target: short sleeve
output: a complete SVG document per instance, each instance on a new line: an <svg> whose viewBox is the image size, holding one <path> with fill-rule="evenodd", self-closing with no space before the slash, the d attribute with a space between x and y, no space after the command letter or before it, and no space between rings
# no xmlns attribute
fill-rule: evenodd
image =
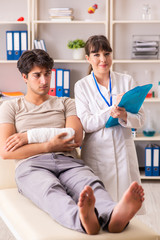
<svg viewBox="0 0 160 240"><path fill-rule="evenodd" d="M75 100L70 98L66 98L64 102L65 108L65 116L66 118L73 115L77 115L76 111Z"/></svg>
<svg viewBox="0 0 160 240"><path fill-rule="evenodd" d="M15 113L14 104L13 102L9 100L10 101L6 100L8 101L4 101L0 106L0 123L10 123L15 124Z"/></svg>

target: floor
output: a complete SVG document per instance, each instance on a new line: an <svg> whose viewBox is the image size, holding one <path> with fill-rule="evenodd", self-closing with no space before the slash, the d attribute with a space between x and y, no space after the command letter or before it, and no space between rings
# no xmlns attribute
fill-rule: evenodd
<svg viewBox="0 0 160 240"><path fill-rule="evenodd" d="M145 223L150 226L160 235L160 182L159 180L149 181L144 180L142 183L142 185L145 191L145 201L146 211L146 215L142 216L139 216L139 220L140 219Z"/></svg>
<svg viewBox="0 0 160 240"><path fill-rule="evenodd" d="M146 224L156 231L160 235L160 193L160 181L143 181L142 186L144 187L145 193L145 206L147 206L146 209L146 215L142 216L138 216L139 220L140 219ZM15 239L1 219L0 220L0 240L15 240Z"/></svg>

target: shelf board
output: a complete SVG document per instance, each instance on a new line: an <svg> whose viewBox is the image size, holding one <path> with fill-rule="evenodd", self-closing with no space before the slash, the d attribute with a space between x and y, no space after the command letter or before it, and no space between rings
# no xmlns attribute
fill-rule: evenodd
<svg viewBox="0 0 160 240"><path fill-rule="evenodd" d="M34 20L33 23L36 24L106 24L106 21L91 21L87 20L85 21L86 20L81 20L77 21L79 20L67 21L59 21L43 20Z"/></svg>
<svg viewBox="0 0 160 240"><path fill-rule="evenodd" d="M135 140L133 141L160 141L160 135L159 134L155 134L155 135L151 137L147 137L142 134L138 134L137 137L132 138Z"/></svg>
<svg viewBox="0 0 160 240"><path fill-rule="evenodd" d="M140 171L140 174L141 180L160 180L160 176L145 176L145 171Z"/></svg>
<svg viewBox="0 0 160 240"><path fill-rule="evenodd" d="M0 63L6 63L4 64L9 63L15 63L13 64L17 63L17 60L0 60Z"/></svg>
<svg viewBox="0 0 160 240"><path fill-rule="evenodd" d="M155 23L159 24L160 22L160 20L112 20L112 24L150 24L148 23L152 24L156 24Z"/></svg>
<svg viewBox="0 0 160 240"><path fill-rule="evenodd" d="M57 63L82 63L84 64L89 63L85 60L81 60L67 59L55 59L54 62ZM4 64L9 63L15 63L13 64L17 63L17 60L0 60L0 63L6 63Z"/></svg>
<svg viewBox="0 0 160 240"><path fill-rule="evenodd" d="M160 98L145 98L144 103L157 103L155 102L160 103Z"/></svg>
<svg viewBox="0 0 160 240"><path fill-rule="evenodd" d="M142 59L113 59L113 64L120 63L132 63L130 64L137 63L160 63L160 59L146 59L148 60Z"/></svg>
<svg viewBox="0 0 160 240"><path fill-rule="evenodd" d="M64 60L60 59L55 59L54 62L57 63L88 63L87 60L81 60L67 59L62 59Z"/></svg>
<svg viewBox="0 0 160 240"><path fill-rule="evenodd" d="M28 22L26 21L0 21L0 24L28 24Z"/></svg>

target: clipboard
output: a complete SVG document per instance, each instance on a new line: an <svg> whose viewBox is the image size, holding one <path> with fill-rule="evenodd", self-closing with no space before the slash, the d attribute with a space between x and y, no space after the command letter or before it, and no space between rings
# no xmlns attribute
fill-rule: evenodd
<svg viewBox="0 0 160 240"><path fill-rule="evenodd" d="M147 85L139 86L138 86L130 90L123 95L121 100L119 104L118 105L119 107L123 107L127 110L126 111L134 114L138 113L138 112L142 105L144 101L147 94L152 87L154 85L150 84L145 84ZM118 125L119 125L118 118L114 118L111 116L110 116L105 126L107 128L112 127Z"/></svg>

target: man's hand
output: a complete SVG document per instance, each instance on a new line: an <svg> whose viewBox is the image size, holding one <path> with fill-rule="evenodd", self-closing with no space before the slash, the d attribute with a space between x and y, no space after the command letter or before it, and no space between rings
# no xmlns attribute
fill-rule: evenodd
<svg viewBox="0 0 160 240"><path fill-rule="evenodd" d="M24 145L28 144L27 132L23 132L25 133L16 133L7 138L6 143L5 150L8 151L13 151Z"/></svg>
<svg viewBox="0 0 160 240"><path fill-rule="evenodd" d="M64 139L64 137L68 134L66 133L62 133L58 135L57 135L48 142L46 143L47 145L47 150L48 152L52 152L71 151L76 148L80 146L76 143L71 143L72 140L74 140L75 136L71 137L72 138Z"/></svg>

